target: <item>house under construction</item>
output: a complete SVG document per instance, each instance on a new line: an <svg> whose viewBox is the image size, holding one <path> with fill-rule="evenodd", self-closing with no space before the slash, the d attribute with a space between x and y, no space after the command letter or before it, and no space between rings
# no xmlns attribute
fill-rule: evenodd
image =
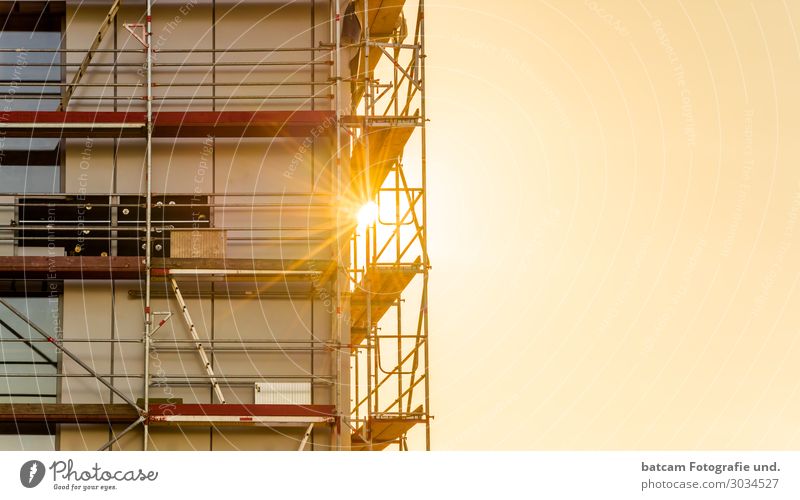
<svg viewBox="0 0 800 500"><path fill-rule="evenodd" d="M366 450L430 448L428 352L424 0L69 0L0 2L0 449L110 450Z"/></svg>

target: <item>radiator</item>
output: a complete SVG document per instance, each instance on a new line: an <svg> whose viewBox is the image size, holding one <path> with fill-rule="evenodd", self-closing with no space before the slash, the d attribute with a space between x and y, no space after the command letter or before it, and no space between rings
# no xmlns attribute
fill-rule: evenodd
<svg viewBox="0 0 800 500"><path fill-rule="evenodd" d="M311 404L311 382L263 382L255 384L255 404L302 404L306 405Z"/></svg>

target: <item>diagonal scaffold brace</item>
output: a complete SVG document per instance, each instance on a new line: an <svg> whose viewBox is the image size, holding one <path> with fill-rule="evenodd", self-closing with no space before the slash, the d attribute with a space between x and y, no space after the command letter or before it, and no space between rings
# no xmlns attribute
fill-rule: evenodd
<svg viewBox="0 0 800 500"><path fill-rule="evenodd" d="M0 303L20 319L26 323L32 329L44 338L95 378L123 400L137 410L141 416L146 415L146 411L138 406L131 398L119 390L87 364L63 345L63 343L43 330L37 325L28 319L26 315L0 297Z"/></svg>
<svg viewBox="0 0 800 500"><path fill-rule="evenodd" d="M140 424L146 422L146 417L140 416L139 418L119 433L115 434L113 438L100 447L97 451L104 451L110 448L114 443L118 442L121 438Z"/></svg>

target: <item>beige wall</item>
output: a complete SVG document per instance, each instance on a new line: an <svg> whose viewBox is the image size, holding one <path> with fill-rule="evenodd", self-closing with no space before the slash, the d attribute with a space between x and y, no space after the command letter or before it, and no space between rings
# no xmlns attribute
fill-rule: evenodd
<svg viewBox="0 0 800 500"><path fill-rule="evenodd" d="M153 192L330 192L330 145L318 139L313 154L301 155L300 164L291 164L304 139L217 139L209 159L209 142L203 139L153 140ZM201 338L266 339L310 339L311 329L318 340L331 339L331 311L318 299L300 298L270 300L219 297L186 300ZM130 298L128 290L140 290L140 282L117 281L113 283L68 283L65 287L63 328L66 337L140 339L143 331L143 300ZM88 148L84 140L68 140L66 167L67 191L135 193L144 191L144 141L136 138L117 141L109 140L95 139ZM274 4L232 7L231 3L217 5L217 47L311 46L310 6L300 4L280 9ZM264 429L152 428L151 449L296 449L304 429ZM159 5L153 10L154 42L159 49L211 48L212 11L209 5L195 5L185 15L180 12L181 4ZM313 370L310 353L240 353L215 354L213 361L217 374L246 375L265 380L272 375L306 375ZM216 210L216 226L330 226L330 214L326 211L290 210L259 212L246 209ZM101 373L142 374L144 362L141 344L69 344ZM312 255L318 259L331 258L331 250L307 241L293 243L228 241L227 257L296 259ZM67 47L86 49L108 7L76 4L68 9ZM217 71L217 81L261 81L309 80L309 72L246 67ZM61 449L93 449L108 440L110 433L104 426L62 426L58 442ZM121 402L93 379L64 380L62 402ZM161 353L151 364L155 372L159 364L167 374L204 374L197 352ZM210 386L185 387L172 384L151 389L151 398L176 397L187 403L215 403ZM176 314L153 339L190 339L190 333L181 319L175 299L154 299L153 311L171 311ZM300 100L259 102L240 101L218 102L218 109L312 109ZM155 70L154 81L210 82L211 76L205 68L185 68L175 77L174 68ZM144 10L136 5L121 9L117 30L119 48L138 47L120 23L137 21ZM229 403L254 403L253 386L222 388ZM135 399L143 395L142 379L116 378L115 385ZM164 104L156 101L155 109L211 109L210 100ZM266 94L275 88L253 87L220 87L219 95ZM314 353L313 374L331 375L331 354ZM157 61L209 62L210 55L162 54ZM119 444L123 449L139 449L143 445L140 430L125 437ZM333 403L331 387L319 385L314 390L314 403ZM168 91L173 95L210 95L210 88L178 87ZM89 74L86 82L111 83L114 74L99 71ZM328 428L314 431L315 448L331 443ZM129 69L117 73L118 82L134 83L142 79ZM320 24L315 31L316 43L328 39L328 26ZM110 95L108 90L82 89L75 96ZM316 20L321 24L327 12L327 1L317 4ZM309 93L306 87L282 86L280 93ZM252 54L225 55L225 61L253 60ZM91 101L77 101L71 109L98 109ZM130 54L119 60L143 62L141 54ZM348 381L347 360L340 368L340 380ZM318 79L329 78L328 67L317 70ZM113 38L109 33L102 47L113 48ZM165 283L154 283L154 291L164 292ZM296 60L300 55L287 53L279 58ZM346 412L348 390L344 387L342 401ZM67 372L78 372L78 367L65 363ZM177 16L182 20L171 27L165 24ZM143 103L136 100L131 109L143 109ZM246 231L228 234L243 237L253 233ZM110 62L110 55L102 55L96 60ZM130 89L120 89L120 95L129 95ZM235 199L244 203L256 198ZM160 88L157 97L168 92Z"/></svg>

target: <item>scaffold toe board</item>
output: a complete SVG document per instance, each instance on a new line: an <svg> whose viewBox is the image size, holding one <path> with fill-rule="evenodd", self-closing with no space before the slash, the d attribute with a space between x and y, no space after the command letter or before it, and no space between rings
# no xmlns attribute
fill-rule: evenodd
<svg viewBox="0 0 800 500"><path fill-rule="evenodd" d="M363 135L355 145L351 157L351 171L352 179L351 183L357 191L357 199L372 199L377 191L383 184L387 176L401 156L414 129L410 127L401 127L382 126L369 128L367 141ZM367 172L365 162L365 142L369 143L369 176Z"/></svg>
<svg viewBox="0 0 800 500"><path fill-rule="evenodd" d="M169 405L151 405L148 414L148 424L153 425L220 426L305 426L311 423L335 423L335 409L333 405L283 405L261 404L187 404Z"/></svg>
<svg viewBox="0 0 800 500"><path fill-rule="evenodd" d="M395 303L407 286L420 271L420 260L417 259L414 264L378 266L369 271L359 287L353 293L351 297L351 344L354 350L365 339L370 323L376 324ZM367 289L370 296L367 301Z"/></svg>
<svg viewBox="0 0 800 500"><path fill-rule="evenodd" d="M143 277L145 268L143 258L120 256L0 256L0 280L11 279L42 280L89 279L139 279ZM192 279L202 275L232 280L235 278L284 280L319 279L333 264L326 260L241 259L188 259L154 258L152 262L152 275L164 277L170 275Z"/></svg>
<svg viewBox="0 0 800 500"><path fill-rule="evenodd" d="M334 114L328 111L163 111L153 113L153 137L191 138L204 138L209 136L222 137L306 137L318 129L317 135L336 128L328 125L334 122ZM123 112L101 111L92 112L74 111L10 111L5 114L6 119L0 122L0 131L7 137L55 137L62 138L91 136L96 137L140 137L145 136L146 112Z"/></svg>
<svg viewBox="0 0 800 500"><path fill-rule="evenodd" d="M136 257L68 256L0 256L0 279L54 280L75 279L138 279L143 271L142 259Z"/></svg>
<svg viewBox="0 0 800 500"><path fill-rule="evenodd" d="M372 436L371 443L363 439L363 427L354 432L351 438L351 449L354 451L379 451L384 449L390 445L397 442L410 430L416 425L427 422L421 406L415 412L401 415L375 415L370 420L368 424Z"/></svg>
<svg viewBox="0 0 800 500"><path fill-rule="evenodd" d="M366 17L369 24L370 34L370 38L375 37L390 36L401 22L401 16L405 2L405 0L369 0L369 15ZM363 14L364 8L364 0L357 0L355 11L359 16L362 27L364 24Z"/></svg>
<svg viewBox="0 0 800 500"><path fill-rule="evenodd" d="M40 423L52 424L73 423L94 423L105 424L130 423L136 420L139 416L135 408L127 404L89 404L67 403L9 403L0 405L0 423L5 424Z"/></svg>

